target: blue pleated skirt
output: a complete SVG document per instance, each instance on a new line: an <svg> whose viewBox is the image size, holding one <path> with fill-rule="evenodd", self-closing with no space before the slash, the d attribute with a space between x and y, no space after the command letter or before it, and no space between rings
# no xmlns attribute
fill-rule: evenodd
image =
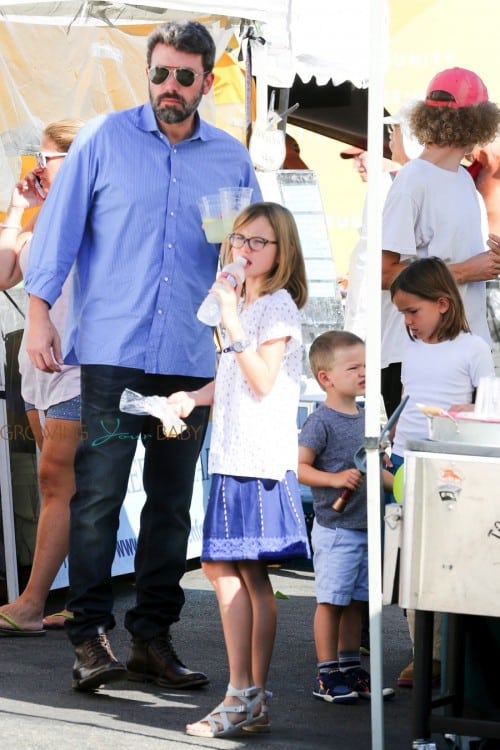
<svg viewBox="0 0 500 750"><path fill-rule="evenodd" d="M203 530L202 561L258 560L269 561L281 561L293 558L311 558L299 486L295 473L288 470L283 481L213 474Z"/></svg>

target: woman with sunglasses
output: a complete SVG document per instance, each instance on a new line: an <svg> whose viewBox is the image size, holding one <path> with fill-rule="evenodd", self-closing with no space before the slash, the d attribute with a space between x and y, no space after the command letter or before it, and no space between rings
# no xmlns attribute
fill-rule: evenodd
<svg viewBox="0 0 500 750"><path fill-rule="evenodd" d="M36 369L31 363L25 349L26 328L19 352L19 367L21 374L21 390L25 405L28 421L39 450L38 476L41 500L34 557L30 577L24 590L16 600L0 608L0 636L37 636L45 634L45 628L61 627L70 615L66 610L43 619L45 603L53 581L67 553L68 543L69 503L74 491L74 457L80 434L80 368L76 366L63 366L60 372L49 374ZM66 119L46 126L41 139L41 150L36 154L37 166L15 186L4 221L0 226L0 288L7 289L20 282L27 263L31 238L36 224L37 214L21 226L25 209L41 206L74 139L83 122L77 119ZM50 309L51 319L61 334L64 328L70 286L66 283L60 297Z"/></svg>

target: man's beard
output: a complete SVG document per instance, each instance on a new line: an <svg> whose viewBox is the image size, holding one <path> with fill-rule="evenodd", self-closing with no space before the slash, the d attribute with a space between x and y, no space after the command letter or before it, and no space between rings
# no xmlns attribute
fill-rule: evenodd
<svg viewBox="0 0 500 750"><path fill-rule="evenodd" d="M203 95L201 91L196 97L187 103L185 100L174 94L164 95L154 100L150 90L150 101L157 120L169 124L175 124L183 122L192 114L196 111L201 101ZM165 98L176 99L179 103L181 107L175 107L169 106L165 107L161 107L161 99Z"/></svg>

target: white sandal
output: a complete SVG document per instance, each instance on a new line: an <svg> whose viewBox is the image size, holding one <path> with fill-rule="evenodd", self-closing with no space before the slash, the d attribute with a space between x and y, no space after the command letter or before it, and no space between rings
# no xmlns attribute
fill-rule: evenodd
<svg viewBox="0 0 500 750"><path fill-rule="evenodd" d="M186 726L186 733L191 736L206 737L217 737L226 736L257 723L262 719L263 713L262 708L258 714L254 714L255 709L263 699L263 694L255 685L242 690L238 690L228 683L226 696L238 698L242 705L232 706L221 703L216 707L200 721ZM238 722L231 722L227 714L244 714L244 718ZM204 731L197 726L204 723L208 726L208 733L203 726Z"/></svg>
<svg viewBox="0 0 500 750"><path fill-rule="evenodd" d="M243 727L244 731L255 733L271 733L271 723L269 719L269 708L267 703L273 696L273 692L266 690L260 693L261 705L261 719L252 724Z"/></svg>

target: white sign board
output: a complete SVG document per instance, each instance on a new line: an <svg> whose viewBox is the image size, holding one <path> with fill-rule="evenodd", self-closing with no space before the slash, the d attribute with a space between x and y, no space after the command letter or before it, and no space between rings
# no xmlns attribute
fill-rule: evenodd
<svg viewBox="0 0 500 750"><path fill-rule="evenodd" d="M121 510L116 549L112 570L112 576L127 574L134 571L134 558L137 545L141 511L146 497L143 489L142 480L144 453L144 447L139 440L129 478L128 491ZM208 462L208 450L211 428L211 423L209 423L203 447L197 464L191 506L191 530L188 545L187 560L199 557L201 553L203 520L208 497L210 483L207 466ZM65 560L54 581L52 590L69 586L67 560Z"/></svg>

